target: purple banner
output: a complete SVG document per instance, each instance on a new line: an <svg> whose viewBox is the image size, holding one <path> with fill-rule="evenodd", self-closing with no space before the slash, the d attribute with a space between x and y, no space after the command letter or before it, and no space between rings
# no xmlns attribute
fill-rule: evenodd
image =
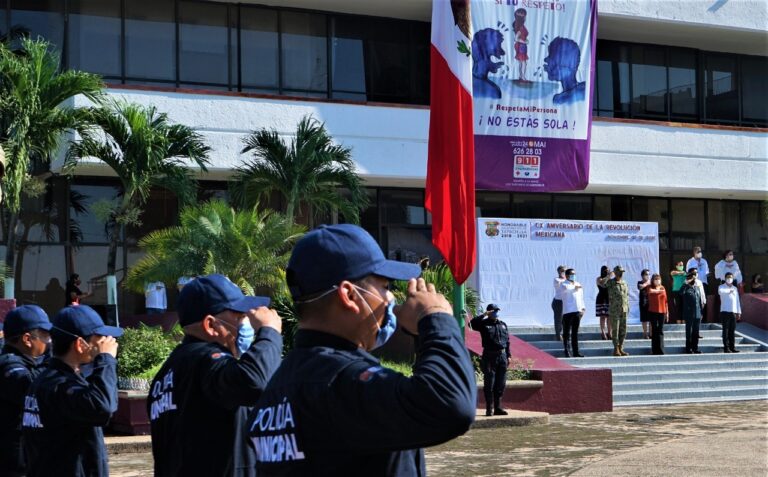
<svg viewBox="0 0 768 477"><path fill-rule="evenodd" d="M581 190L588 186L592 101L594 78L597 0L472 0L471 10L474 33L472 42L476 185L478 189L542 192Z"/></svg>

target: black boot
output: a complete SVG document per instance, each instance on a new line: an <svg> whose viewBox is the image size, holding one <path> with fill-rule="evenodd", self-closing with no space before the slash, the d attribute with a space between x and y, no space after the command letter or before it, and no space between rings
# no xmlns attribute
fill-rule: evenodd
<svg viewBox="0 0 768 477"><path fill-rule="evenodd" d="M567 358L571 357L571 352L570 354L568 343L566 342L564 342L564 356Z"/></svg>
<svg viewBox="0 0 768 477"><path fill-rule="evenodd" d="M504 410L501 406L501 397L494 399L494 410L493 414L498 416L499 415L508 415L507 411Z"/></svg>
<svg viewBox="0 0 768 477"><path fill-rule="evenodd" d="M486 410L486 416L491 416L493 415L493 411L490 405L487 405Z"/></svg>

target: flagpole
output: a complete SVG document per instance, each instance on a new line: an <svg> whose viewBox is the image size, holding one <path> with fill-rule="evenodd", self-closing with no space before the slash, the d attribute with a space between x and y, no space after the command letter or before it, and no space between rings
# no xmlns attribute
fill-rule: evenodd
<svg viewBox="0 0 768 477"><path fill-rule="evenodd" d="M461 331L462 338L466 337L465 336L465 284L457 284L454 278L453 297L453 310L455 318Z"/></svg>

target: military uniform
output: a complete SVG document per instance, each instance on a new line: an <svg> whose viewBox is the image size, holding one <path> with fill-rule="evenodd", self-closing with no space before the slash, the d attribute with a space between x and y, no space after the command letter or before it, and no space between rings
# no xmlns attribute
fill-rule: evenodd
<svg viewBox="0 0 768 477"><path fill-rule="evenodd" d="M493 402L493 409L501 410L501 402L506 383L506 373L508 365L508 360L511 356L509 345L509 337L506 323L500 320L485 319L485 315L480 315L470 320L470 328L481 333L483 351L481 359L481 365L484 381L484 396L486 404L487 414L491 414L491 407Z"/></svg>
<svg viewBox="0 0 768 477"><path fill-rule="evenodd" d="M296 334L294 349L287 355L254 408L250 422L250 435L257 452L257 472L259 476L421 476L426 475L423 446L436 445L466 432L475 415L476 391L474 370L453 316L443 313L424 316L418 323L418 354L411 378L381 366L377 358L341 337L313 330L300 329Z"/></svg>
<svg viewBox="0 0 768 477"><path fill-rule="evenodd" d="M685 353L699 353L698 346L700 328L700 324L703 316L703 310L701 288L695 284L692 285L686 282L681 286L680 293L682 304L682 316L685 322L686 340Z"/></svg>
<svg viewBox="0 0 768 477"><path fill-rule="evenodd" d="M622 348L626 337L627 327L627 316L629 309L629 290L628 283L624 280L619 281L615 278L608 281L607 286L609 297L609 314L612 326L613 340L614 347Z"/></svg>
<svg viewBox="0 0 768 477"><path fill-rule="evenodd" d="M92 371L87 379L76 372L67 364L56 358L51 359L48 369L42 372L30 387L24 403L24 414L22 420L24 442L28 465L29 477L57 476L80 477L109 476L108 461L102 428L117 409L117 386L116 359L109 354L103 353L94 357Z"/></svg>
<svg viewBox="0 0 768 477"><path fill-rule="evenodd" d="M37 375L41 373L43 369L34 358L23 354L10 346L3 349L3 353L0 357L0 476L7 476L24 475L26 466L21 443L21 427L24 399L30 386Z"/></svg>
<svg viewBox="0 0 768 477"><path fill-rule="evenodd" d="M256 402L270 377L279 364L282 350L282 338L275 329L263 327L256 331L256 338L246 353L237 359L225 348L217 343L207 342L188 336L171 354L151 383L147 409L151 424L152 444L156 476L251 476L255 474L255 453L247 438L247 420L249 408Z"/></svg>

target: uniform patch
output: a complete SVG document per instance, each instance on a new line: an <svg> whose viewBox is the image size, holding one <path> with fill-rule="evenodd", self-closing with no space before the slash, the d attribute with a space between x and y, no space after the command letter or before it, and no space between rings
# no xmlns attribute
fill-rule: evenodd
<svg viewBox="0 0 768 477"><path fill-rule="evenodd" d="M223 357L227 356L231 356L229 353L215 352L211 354L211 358L215 360L217 360Z"/></svg>
<svg viewBox="0 0 768 477"><path fill-rule="evenodd" d="M368 382L372 380L377 374L381 374L384 369L380 366L374 366L369 368L362 372L359 376L359 380L362 382Z"/></svg>

